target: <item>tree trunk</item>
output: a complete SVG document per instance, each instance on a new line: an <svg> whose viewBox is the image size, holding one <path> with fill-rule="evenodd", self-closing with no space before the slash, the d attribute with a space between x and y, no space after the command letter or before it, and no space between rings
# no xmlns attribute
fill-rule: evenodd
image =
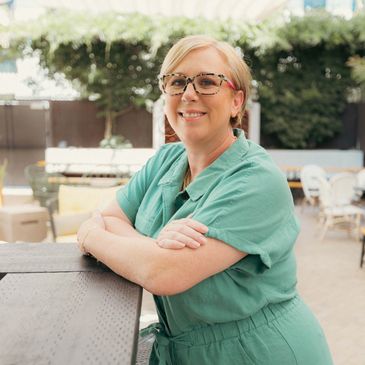
<svg viewBox="0 0 365 365"><path fill-rule="evenodd" d="M112 135L112 129L113 123L112 112L110 111L108 111L106 115L105 126L104 139L110 139Z"/></svg>

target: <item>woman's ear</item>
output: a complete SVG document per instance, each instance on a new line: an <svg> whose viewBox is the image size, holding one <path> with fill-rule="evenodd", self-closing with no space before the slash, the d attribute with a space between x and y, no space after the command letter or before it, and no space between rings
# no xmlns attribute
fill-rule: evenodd
<svg viewBox="0 0 365 365"><path fill-rule="evenodd" d="M240 111L245 99L244 96L244 94L242 90L239 90L235 92L234 95L232 102L231 113L231 117L236 117L239 112Z"/></svg>

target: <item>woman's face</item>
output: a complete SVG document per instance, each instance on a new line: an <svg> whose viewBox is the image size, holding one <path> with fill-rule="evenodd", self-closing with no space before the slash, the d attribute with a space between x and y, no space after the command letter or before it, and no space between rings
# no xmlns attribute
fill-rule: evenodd
<svg viewBox="0 0 365 365"><path fill-rule="evenodd" d="M189 83L184 93L179 95L171 96L166 94L165 113L172 127L181 140L185 143L195 143L221 141L223 136L231 131L229 120L231 116L236 116L240 109L243 102L243 91L233 91L224 80L218 93L213 95L202 95L195 92L193 85ZM201 73L209 73L222 74L231 80L231 75L227 64L222 55L215 48L209 47L204 48L191 51L171 73L175 73L182 74L190 78Z"/></svg>

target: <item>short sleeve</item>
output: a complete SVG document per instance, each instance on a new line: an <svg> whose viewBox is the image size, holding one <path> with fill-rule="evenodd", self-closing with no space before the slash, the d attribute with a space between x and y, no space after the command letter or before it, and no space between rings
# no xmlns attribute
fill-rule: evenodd
<svg viewBox="0 0 365 365"><path fill-rule="evenodd" d="M117 191L116 196L117 201L120 207L127 216L132 223L134 224L137 212L139 207L156 172L161 164L163 160L162 156L164 152L166 145L159 149L154 156L152 156L142 168L142 169L135 173L128 183Z"/></svg>
<svg viewBox="0 0 365 365"><path fill-rule="evenodd" d="M259 166L253 166L243 173L240 171L224 180L213 190L204 204L194 213L193 218L208 226L209 230L206 236L218 239L250 255L256 255L258 259L258 271L264 271L280 260L291 251L297 237L299 230L298 222L294 214L293 200L285 178L281 172L274 166L270 168L263 168Z"/></svg>

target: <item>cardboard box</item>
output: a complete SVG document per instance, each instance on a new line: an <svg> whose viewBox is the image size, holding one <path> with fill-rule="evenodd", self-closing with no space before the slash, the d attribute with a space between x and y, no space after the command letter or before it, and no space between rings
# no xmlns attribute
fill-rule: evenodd
<svg viewBox="0 0 365 365"><path fill-rule="evenodd" d="M0 208L0 240L11 242L15 242L19 241L26 242L39 242L43 240L47 237L47 230L48 212L46 208L30 205L21 205L19 206L6 206Z"/></svg>

